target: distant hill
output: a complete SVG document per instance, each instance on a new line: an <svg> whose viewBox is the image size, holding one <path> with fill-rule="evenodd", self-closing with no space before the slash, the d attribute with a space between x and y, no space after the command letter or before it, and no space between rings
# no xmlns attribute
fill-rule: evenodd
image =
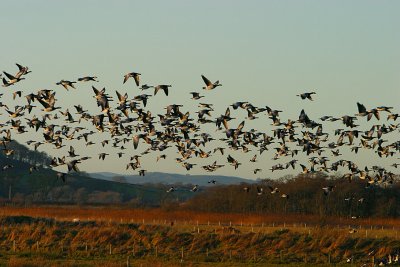
<svg viewBox="0 0 400 267"><path fill-rule="evenodd" d="M126 183L135 184L163 184L167 185L172 184L181 184L185 185L190 184L197 184L200 186L209 186L214 185L207 182L211 180L216 180L218 185L234 185L244 183L256 183L256 181L232 176L223 176L219 175L215 176L209 175L188 175L176 174L157 172L148 172L145 176L133 175L126 175L107 172L99 172L97 173L88 173L89 176L94 178L106 180L121 180L125 179Z"/></svg>
<svg viewBox="0 0 400 267"><path fill-rule="evenodd" d="M97 179L90 177L85 173L72 173L67 175L65 183L57 177L57 172L47 167L50 159L45 153L33 151L14 141L8 145L15 150L14 155L7 157L2 153L0 153L0 200L4 201L8 201L10 196L13 202L58 203L88 203L99 204L122 203L129 203L140 206L159 206L161 202L171 199L175 201L182 201L192 196L191 192L187 190L169 195L166 191L167 186L153 186L133 184L129 184L111 179ZM39 170L35 170L30 173L28 169L32 166L38 166ZM7 168L2 168L6 166L10 166Z"/></svg>

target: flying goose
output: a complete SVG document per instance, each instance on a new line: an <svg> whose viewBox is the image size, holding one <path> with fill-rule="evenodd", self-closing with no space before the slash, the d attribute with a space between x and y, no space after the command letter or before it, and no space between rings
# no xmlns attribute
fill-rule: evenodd
<svg viewBox="0 0 400 267"><path fill-rule="evenodd" d="M149 88L154 88L154 86L149 85L146 84L142 85L139 89L144 90L151 89Z"/></svg>
<svg viewBox="0 0 400 267"><path fill-rule="evenodd" d="M140 73L132 72L130 73L128 73L125 75L124 76L123 84L127 82L126 81L131 77L134 78L136 85L139 86L140 80L140 75L141 75Z"/></svg>
<svg viewBox="0 0 400 267"><path fill-rule="evenodd" d="M295 95L301 97L301 99L308 99L312 101L313 101L312 96L312 95L317 93L314 92L308 92L304 93L301 93L303 94Z"/></svg>
<svg viewBox="0 0 400 267"><path fill-rule="evenodd" d="M71 145L70 148L68 152L70 158L71 157L76 157L80 155L75 154L75 151L73 147Z"/></svg>
<svg viewBox="0 0 400 267"><path fill-rule="evenodd" d="M28 70L30 69L27 67L25 67L17 63L16 64L19 70L17 74L14 76L18 78L22 76L23 75L25 75L32 72Z"/></svg>
<svg viewBox="0 0 400 267"><path fill-rule="evenodd" d="M165 192L169 193L174 192L176 190L174 186L172 186Z"/></svg>
<svg viewBox="0 0 400 267"><path fill-rule="evenodd" d="M3 80L3 87L7 87L12 85L20 81L26 79L24 78L18 77L14 77L14 76L4 71L3 73L6 75L9 80L7 81L4 77Z"/></svg>
<svg viewBox="0 0 400 267"><path fill-rule="evenodd" d="M203 75L201 75L201 76L203 80L206 85L206 86L202 88L205 90L210 90L214 89L219 86L222 86L222 84L220 84L218 80L214 83L213 83L209 80Z"/></svg>
<svg viewBox="0 0 400 267"><path fill-rule="evenodd" d="M73 82L66 80L62 80L58 82L57 81L56 85L61 85L68 91L69 89L68 88L70 87L74 89L76 89L73 84L77 82Z"/></svg>
<svg viewBox="0 0 400 267"><path fill-rule="evenodd" d="M81 162L80 160L73 160L71 161L67 163L66 163L68 168L68 172L71 172L72 170L76 172L79 172L79 169L77 165L78 163L82 163Z"/></svg>
<svg viewBox="0 0 400 267"><path fill-rule="evenodd" d="M259 168L257 168L253 170L253 173L256 174L261 171L263 170Z"/></svg>
<svg viewBox="0 0 400 267"><path fill-rule="evenodd" d="M95 80L98 78L95 76L86 76L84 77L78 78L78 81L82 82L86 82L91 81L98 82L98 80Z"/></svg>
<svg viewBox="0 0 400 267"><path fill-rule="evenodd" d="M158 85L154 87L155 91L154 89L154 95L156 95L159 90L163 90L166 96L168 96L168 88L172 86L170 85Z"/></svg>
<svg viewBox="0 0 400 267"><path fill-rule="evenodd" d="M198 190L198 185L196 185L198 184L194 185L190 191L193 192L199 191Z"/></svg>
<svg viewBox="0 0 400 267"><path fill-rule="evenodd" d="M192 93L192 98L191 99L195 100L199 100L199 99L204 97L205 96L200 96L200 93L196 92L190 92L191 95Z"/></svg>
<svg viewBox="0 0 400 267"><path fill-rule="evenodd" d="M99 153L99 159L100 159L104 160L107 155L110 155L107 153Z"/></svg>
<svg viewBox="0 0 400 267"><path fill-rule="evenodd" d="M269 188L271 192L269 193L274 194L279 192L279 189L277 187L273 188L272 186L268 186L268 188Z"/></svg>

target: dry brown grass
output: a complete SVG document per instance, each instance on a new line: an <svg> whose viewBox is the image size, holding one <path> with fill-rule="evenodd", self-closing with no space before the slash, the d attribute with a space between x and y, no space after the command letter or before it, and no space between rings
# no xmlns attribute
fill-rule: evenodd
<svg viewBox="0 0 400 267"><path fill-rule="evenodd" d="M199 213L179 210L170 212L159 209L143 209L84 207L47 207L5 207L0 210L0 252L8 255L6 266L123 266L127 255L135 254L134 259L144 265L150 262L151 266L179 266L180 252L184 247L186 260L190 259L185 266L207 266L208 261L216 263L232 263L224 266L247 266L239 264L267 264L281 262L286 264L294 262L300 264L306 261L316 264L326 263L329 255L338 264L347 257L355 254L358 262L366 262L365 255L374 250L377 257L382 257L400 249L397 226L400 221L379 219L363 220L348 220L337 218L325 218L327 225L321 226L321 219L315 216L240 214ZM27 257L20 257L21 253L28 253L28 259L33 256L31 265L28 264ZM349 227L358 229L355 233L349 234ZM31 217L17 217L23 222L16 222L15 216L22 215ZM80 223L72 223L73 218L80 218ZM16 251L12 250L14 240L16 244ZM108 254L111 245L112 255Z"/></svg>
<svg viewBox="0 0 400 267"><path fill-rule="evenodd" d="M364 262L369 259L366 255L374 249L377 257L382 257L400 249L400 241L390 236L375 238L366 238L356 233L351 235L347 229L337 229L328 227L318 228L291 227L287 229L276 227L259 227L255 229L249 230L250 226L237 226L199 225L196 231L197 226L179 225L172 226L167 225L137 224L113 222L84 222L58 221L46 219L36 219L29 217L2 217L0 227L0 253L5 256L3 260L8 258L7 265L16 266L92 266L78 263L80 259L86 262L102 262L101 266L120 266L129 254L133 256L132 260L138 260L160 262L167 262L173 266L181 257L181 250L184 250L184 261L195 266L206 262L255 263L296 263L301 264L306 261L315 264L320 264L328 262L328 254L337 263L343 262L348 255L358 255L357 262ZM26 259L30 259L31 265L25 264Z"/></svg>
<svg viewBox="0 0 400 267"><path fill-rule="evenodd" d="M142 223L143 221L147 224L155 223L158 224L175 222L181 224L221 224L225 225L232 224L236 225L273 226L287 227L291 225L303 226L306 225L318 225L345 226L352 225L361 226L364 228L372 226L374 229L383 227L387 229L390 228L400 228L400 219L379 218L357 219L330 217L321 217L314 215L284 214L254 214L197 212L177 209L177 210L168 211L156 208L152 209L137 209L113 207L88 207L66 206L36 206L34 207L2 207L0 211L0 216L18 216L22 215L34 217L38 217L53 218L57 220L71 220L78 218L83 221L129 222Z"/></svg>

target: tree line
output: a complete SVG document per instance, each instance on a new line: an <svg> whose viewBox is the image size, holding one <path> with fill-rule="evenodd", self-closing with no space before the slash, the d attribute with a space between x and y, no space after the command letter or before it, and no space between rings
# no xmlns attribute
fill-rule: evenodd
<svg viewBox="0 0 400 267"><path fill-rule="evenodd" d="M285 214L290 213L318 215L322 216L361 217L400 217L400 182L396 180L392 185L367 185L365 181L357 180L350 182L340 176L328 176L319 173L315 174L300 175L293 177L286 177L276 180L265 179L256 184L248 184L224 186L216 186L198 193L185 204L186 209L210 212L266 213L280 213ZM333 190L326 194L322 187L332 186ZM278 192L272 194L269 187L278 188ZM289 198L283 198L282 194L286 194ZM244 191L245 187L249 188L248 192Z"/></svg>

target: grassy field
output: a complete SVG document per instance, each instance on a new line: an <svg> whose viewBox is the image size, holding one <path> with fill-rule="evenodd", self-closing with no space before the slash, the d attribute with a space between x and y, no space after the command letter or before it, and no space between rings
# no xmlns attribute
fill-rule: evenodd
<svg viewBox="0 0 400 267"><path fill-rule="evenodd" d="M169 212L157 209L141 210L106 207L46 207L5 207L0 210L0 265L8 266L127 266L128 257L130 266L329 266L331 264L349 266L348 260L357 266L393 256L400 251L400 239L398 239L398 221L378 219L370 220L355 220L335 218L326 218L322 220L316 216L237 214L215 214L180 211Z"/></svg>

